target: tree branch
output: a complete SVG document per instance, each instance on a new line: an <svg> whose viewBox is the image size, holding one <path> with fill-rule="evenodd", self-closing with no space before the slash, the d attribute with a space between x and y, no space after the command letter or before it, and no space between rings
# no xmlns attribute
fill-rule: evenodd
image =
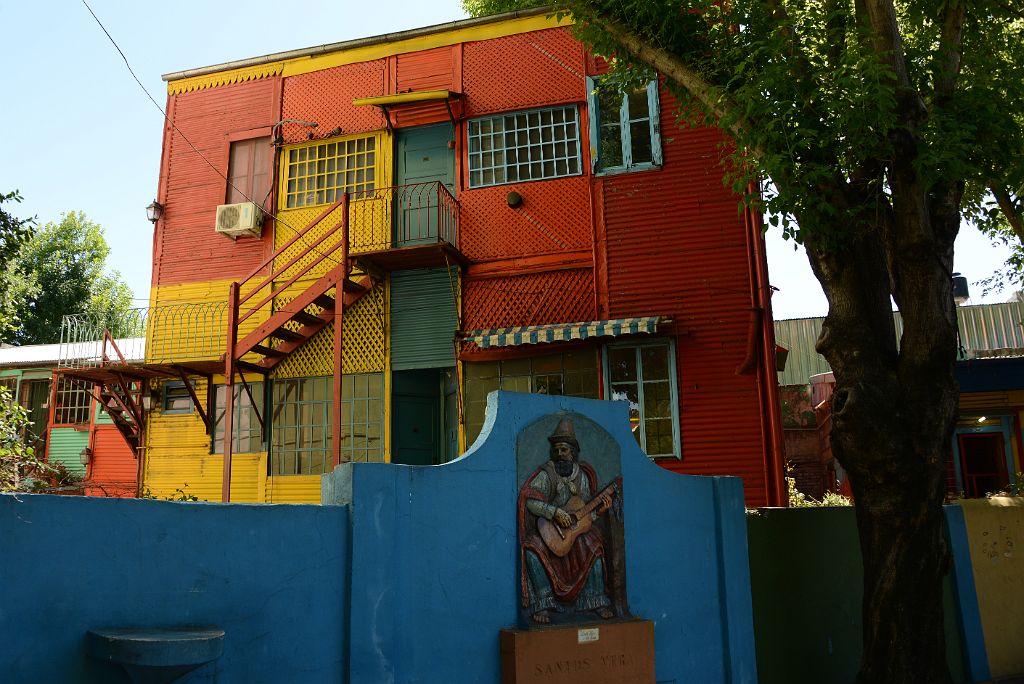
<svg viewBox="0 0 1024 684"><path fill-rule="evenodd" d="M739 109L727 96L709 83L695 70L676 56L662 49L653 46L636 35L626 27L612 20L599 16L586 16L586 21L602 29L628 52L649 65L684 88L720 120L730 121L729 128L734 137L740 140L748 139L752 124L738 114ZM747 150L756 158L760 159L764 157L764 150L756 146Z"/></svg>
<svg viewBox="0 0 1024 684"><path fill-rule="evenodd" d="M1014 234L1024 246L1024 220L1009 193L1003 186L994 182L989 182L989 189L995 198L1000 209L1007 220Z"/></svg>

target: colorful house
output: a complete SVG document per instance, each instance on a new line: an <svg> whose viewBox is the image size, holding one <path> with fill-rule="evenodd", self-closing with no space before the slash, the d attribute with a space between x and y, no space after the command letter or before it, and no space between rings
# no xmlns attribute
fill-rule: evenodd
<svg viewBox="0 0 1024 684"><path fill-rule="evenodd" d="M1012 485L1021 488L1020 474L1023 469L1021 426L1024 416L1024 303L1009 302L1003 304L959 306L957 310L961 349L955 370L960 389L958 418L947 459L947 484L950 495L974 498L1001 491ZM778 375L784 401L784 416L802 414L800 396L810 397L816 417L786 425L787 454L807 482L817 478L827 488L834 490L836 479L843 480L842 469L832 458L828 440L832 388L835 382L828 364L814 349L823 317L775 321L776 338L790 350L786 369ZM897 339L902 334L902 318L898 311L893 313ZM818 433L812 447L802 435L808 430Z"/></svg>
<svg viewBox="0 0 1024 684"><path fill-rule="evenodd" d="M58 371L58 367L69 368L91 362L76 355L85 349L71 345L50 344L0 348L0 385L9 389L14 400L26 409L33 424L28 440L48 463L61 462L68 471L82 479L82 493L87 495L123 497L137 495L139 460L135 452L123 439L109 412L104 410L94 393L93 383ZM141 349L143 340L119 340L122 347ZM142 363L142 354L136 354L125 359L128 365Z"/></svg>
<svg viewBox="0 0 1024 684"><path fill-rule="evenodd" d="M599 86L608 67L573 38L567 21L528 10L167 74L167 111L158 192L145 370L137 403L150 401L139 435L145 486L160 497L181 489L202 499L268 502L318 502L321 476L343 460L428 464L450 461L471 446L482 428L488 392L500 389L630 401L636 440L660 466L684 473L743 476L749 505L779 504L783 499L781 439L766 266L758 215L737 211L738 197L723 186L722 134L714 128L689 128L677 122L675 100L658 77L626 95ZM95 381L113 381L111 365Z"/></svg>

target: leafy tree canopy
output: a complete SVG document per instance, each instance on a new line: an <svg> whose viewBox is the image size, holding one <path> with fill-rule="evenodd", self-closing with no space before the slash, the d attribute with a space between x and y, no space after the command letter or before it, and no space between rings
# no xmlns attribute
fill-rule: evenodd
<svg viewBox="0 0 1024 684"><path fill-rule="evenodd" d="M863 650L858 682L951 682L944 655L941 581L950 560L943 531L944 466L957 414L958 390L954 374L957 328L951 282L954 242L962 220L971 220L993 235L1020 240L1024 176L1024 21L1014 3L993 0L561 0L554 9L573 15L576 35L596 53L611 58L614 78L621 86L653 66L678 98L677 115L687 122L718 125L730 139L726 177L740 195L755 181L767 180L764 199L752 196L786 235L806 245L809 262L830 304L817 347L831 366L837 380L832 402L831 450L849 474L854 494L864 571ZM530 7L533 1L465 0L472 14ZM894 299L903 316L903 333L898 341L889 305Z"/></svg>
<svg viewBox="0 0 1024 684"><path fill-rule="evenodd" d="M20 219L9 213L2 206L4 202L20 202L22 198L16 190L5 194L0 192L0 275L8 270L8 265L24 243L32 234L34 219ZM5 339L11 332L16 320L15 303L9 288L4 286L0 296L0 340ZM0 286L4 285L4 279L0 276Z"/></svg>
<svg viewBox="0 0 1024 684"><path fill-rule="evenodd" d="M19 345L59 343L62 319L65 314L86 313L102 327L116 329L118 321L123 320L132 303L132 292L117 271L105 272L106 259L110 251L101 226L91 221L80 211L62 215L61 221L47 223L22 245L5 277L11 298L16 304L17 320L15 329L5 340Z"/></svg>

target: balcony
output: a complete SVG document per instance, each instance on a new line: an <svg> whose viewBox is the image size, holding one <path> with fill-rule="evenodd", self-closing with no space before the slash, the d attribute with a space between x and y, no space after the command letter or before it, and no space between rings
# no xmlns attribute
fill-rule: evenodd
<svg viewBox="0 0 1024 684"><path fill-rule="evenodd" d="M386 272L405 269L439 267L467 263L458 246L458 202L443 183L436 181L382 188L352 196L349 211L350 228L349 255L360 267L371 271Z"/></svg>

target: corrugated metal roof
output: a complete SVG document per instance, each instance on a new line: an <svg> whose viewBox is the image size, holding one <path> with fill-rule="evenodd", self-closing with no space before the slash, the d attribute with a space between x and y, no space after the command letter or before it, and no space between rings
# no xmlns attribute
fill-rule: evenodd
<svg viewBox="0 0 1024 684"><path fill-rule="evenodd" d="M0 367L21 367L56 366L61 359L92 359L97 353L98 343L79 343L70 345L52 344L0 348ZM145 357L145 337L122 339L114 340L128 361L143 361ZM64 351L62 356L62 346Z"/></svg>
<svg viewBox="0 0 1024 684"><path fill-rule="evenodd" d="M1018 302L957 307L962 345L966 351L967 358L1019 356L1024 355L1024 303ZM810 376L831 371L830 367L823 357L815 351L815 344L820 333L824 317L779 320L774 322L777 342L789 350L785 371L779 373L779 385L806 384ZM902 334L903 326L901 314L897 310L893 315L898 340Z"/></svg>

